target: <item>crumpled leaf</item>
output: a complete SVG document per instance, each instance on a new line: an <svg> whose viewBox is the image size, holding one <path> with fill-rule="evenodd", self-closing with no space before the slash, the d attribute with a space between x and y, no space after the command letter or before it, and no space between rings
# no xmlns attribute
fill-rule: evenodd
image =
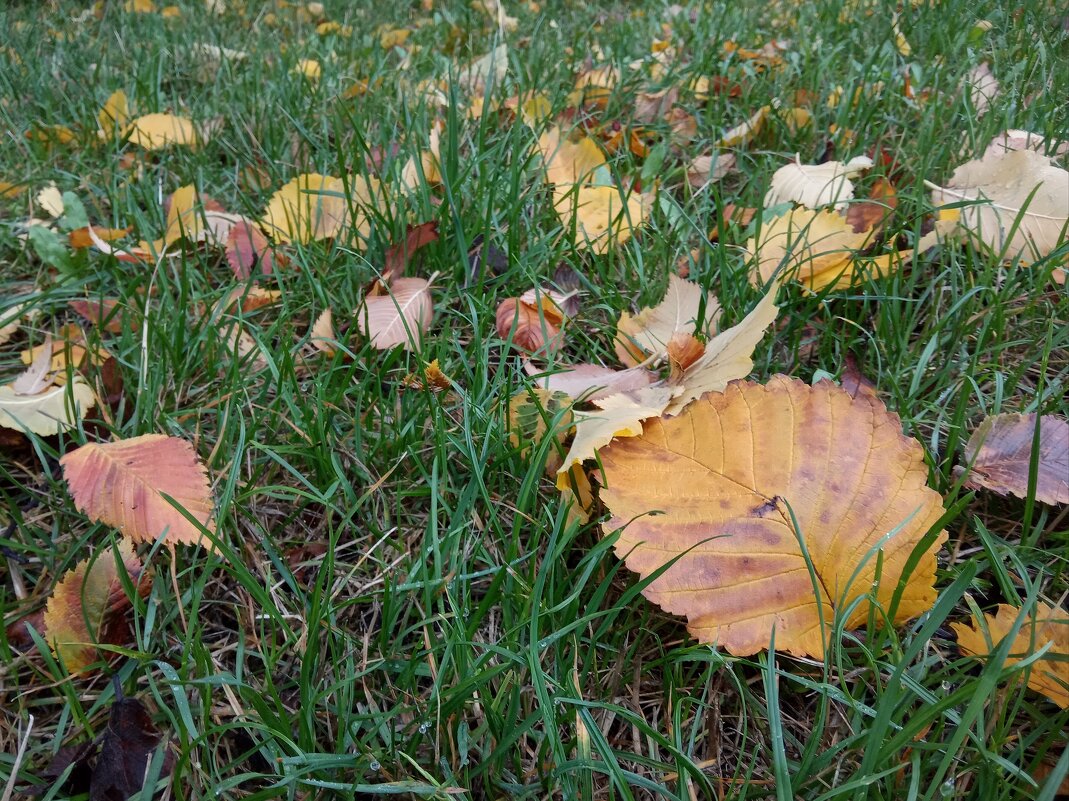
<svg viewBox="0 0 1069 801"><path fill-rule="evenodd" d="M932 191L932 201L936 206L974 200L980 202L960 208L960 227L991 250L1009 260L1019 257L1026 265L1049 254L1065 241L1069 207L1069 172L1053 163L1051 159L1032 150L1026 149L1003 152L989 151L980 159L970 161L956 168L945 188L925 182Z"/></svg>
<svg viewBox="0 0 1069 801"><path fill-rule="evenodd" d="M439 237L438 220L406 226L406 232L403 240L388 247L385 254L385 262L380 281L388 283L404 275L409 262L420 249L437 241Z"/></svg>
<svg viewBox="0 0 1069 801"><path fill-rule="evenodd" d="M680 377L673 379L680 388L665 409L665 414L677 414L690 403L708 392L722 392L730 381L748 376L753 368L752 354L758 344L777 317L779 310L775 300L781 282L777 281L770 288L750 313L736 325L719 333L707 343L701 356L687 366Z"/></svg>
<svg viewBox="0 0 1069 801"><path fill-rule="evenodd" d="M115 555L106 551L97 554L94 559L83 561L63 576L48 600L43 620L45 637L52 649L71 673L80 672L101 657L95 644L127 645L130 638L130 630L123 616L132 605L124 590ZM117 544L118 555L131 582L143 597L149 593L150 584L130 540L123 539Z"/></svg>
<svg viewBox="0 0 1069 801"><path fill-rule="evenodd" d="M643 368L632 368L624 370L617 370L599 365L589 364L570 365L558 372L546 373L530 362L525 362L525 371L536 380L539 386L545 390L567 394L578 401L583 400L596 401L617 393L635 390L649 385L654 379L654 374Z"/></svg>
<svg viewBox="0 0 1069 801"><path fill-rule="evenodd" d="M199 143L196 128L189 119L164 113L142 115L130 122L125 132L131 143L149 151L160 150L173 145L194 146Z"/></svg>
<svg viewBox="0 0 1069 801"><path fill-rule="evenodd" d="M356 323L361 333L370 338L372 347L383 350L400 345L407 350L419 349L423 334L429 327L433 319L433 301L430 291L430 284L426 279L409 277L396 280L390 287L387 294L367 297L357 313Z"/></svg>
<svg viewBox="0 0 1069 801"><path fill-rule="evenodd" d="M190 443L180 438L150 434L108 443L90 443L64 455L60 460L70 492L78 509L94 520L113 526L135 542L155 542L162 534L164 543L172 547L178 544L203 544L210 547L199 529L162 496L169 495L208 531L215 529L211 491L206 470Z"/></svg>
<svg viewBox="0 0 1069 801"><path fill-rule="evenodd" d="M94 767L89 789L89 801L110 801L129 798L142 793L146 775L146 769L163 739L141 702L133 698L120 698L112 704L108 724L103 736L100 753ZM174 753L168 745L163 745L168 749L162 760L161 776L169 776L173 769Z"/></svg>
<svg viewBox="0 0 1069 801"><path fill-rule="evenodd" d="M644 361L651 355L664 353L672 337L679 332L694 334L699 315L703 313L702 327L697 333L709 336L714 329L721 313L721 308L713 293L704 293L699 285L669 273L669 284L663 300L655 307L642 309L635 317L624 311L617 324L615 351L623 363L632 367Z"/></svg>
<svg viewBox="0 0 1069 801"><path fill-rule="evenodd" d="M600 452L604 485L600 497L612 515L604 530L623 529L615 548L630 569L645 577L686 552L642 593L671 613L687 616L690 633L735 655L750 655L768 648L774 628L777 650L822 659L835 610L857 603L845 622L848 629L865 625L870 613L867 595L873 592L886 610L913 549L943 512L941 497L926 486L928 472L921 444L902 435L900 420L873 397L854 398L828 381L813 386L779 375L764 386L741 380L688 406L678 417L648 420L640 436L617 440ZM901 623L928 610L934 601L935 555L946 534L940 534L909 577L893 622ZM797 537L803 537L816 577L812 578ZM883 550L880 583L875 586L878 546ZM788 503L800 527L794 530Z"/></svg>
<svg viewBox="0 0 1069 801"><path fill-rule="evenodd" d="M1060 607L1052 607L1037 601L1034 610L1021 625L1004 663L1004 667L1015 665L1049 644L1050 648L1042 658L1031 663L1026 684L1029 688L1046 696L1063 709L1069 708L1069 612ZM961 653L982 659L987 658L1009 634L1022 610L1007 604L999 604L995 615L983 614L983 623L974 619L971 625L956 623L949 624L956 635Z"/></svg>
<svg viewBox="0 0 1069 801"><path fill-rule="evenodd" d="M641 197L632 192L622 198L620 190L615 186L598 185L592 186L571 184L554 186L554 207L566 229L570 230L574 220L576 231L575 245L579 249L589 249L598 254L606 253L612 245L628 242L636 228L643 224L648 211Z"/></svg>
<svg viewBox="0 0 1069 801"><path fill-rule="evenodd" d="M62 386L55 386L39 394L31 395L19 395L10 384L0 385L0 426L18 431L29 431L44 436L51 436L74 426L96 403L96 397L92 389L81 377L76 375L73 380Z"/></svg>
<svg viewBox="0 0 1069 801"><path fill-rule="evenodd" d="M349 177L349 192L342 179L316 174L304 174L296 177L274 193L265 211L262 221L263 228L274 239L285 242L306 244L316 240L339 237L351 228L365 239L370 231L370 222L364 209L373 205L373 194L377 193L378 183L377 179L354 176ZM351 214L350 201L353 207Z"/></svg>
<svg viewBox="0 0 1069 801"><path fill-rule="evenodd" d="M965 486L971 488L986 488L1001 495L1012 494L1020 498L1027 498L1033 440L1036 435L1036 414L1006 414L988 416L974 432L965 447L963 470L969 469ZM1053 415L1044 415L1039 422L1039 448L1035 499L1052 505L1069 503L1069 422Z"/></svg>
<svg viewBox="0 0 1069 801"><path fill-rule="evenodd" d="M812 209L833 205L837 211L843 211L854 196L854 185L850 179L873 166L872 160L866 156L859 156L847 162L831 161L820 164L803 164L797 160L778 169L773 175L770 188L764 197L764 206L768 207L784 202L791 201Z"/></svg>

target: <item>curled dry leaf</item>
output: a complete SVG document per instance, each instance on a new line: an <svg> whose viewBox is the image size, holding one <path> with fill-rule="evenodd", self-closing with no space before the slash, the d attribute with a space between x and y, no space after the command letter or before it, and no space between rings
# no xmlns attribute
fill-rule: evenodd
<svg viewBox="0 0 1069 801"><path fill-rule="evenodd" d="M499 304L495 318L496 331L501 338L510 341L513 346L528 353L545 356L558 350L562 343L562 327L565 317L561 309L549 294L539 293L533 296L528 293L520 298L507 298Z"/></svg>
<svg viewBox="0 0 1069 801"><path fill-rule="evenodd" d="M765 208L788 201L814 209L826 206L833 206L839 211L845 209L848 201L854 197L854 185L851 179L873 166L872 160L865 156L859 156L847 162L832 161L814 165L802 164L798 160L778 169L773 175L770 188L764 198Z"/></svg>
<svg viewBox="0 0 1069 801"><path fill-rule="evenodd" d="M566 229L571 230L574 223L576 231L575 245L579 249L589 249L598 254L606 253L614 244L622 244L630 239L635 230L645 221L648 209L642 197L632 192L622 196L619 187L602 185L590 186L577 185L558 185L554 187L554 207Z"/></svg>
<svg viewBox="0 0 1069 801"><path fill-rule="evenodd" d="M63 456L60 460L69 489L77 507L92 519L113 526L135 542L154 542L162 536L164 543L172 547L178 544L204 544L209 547L200 529L190 521L163 496L169 496L208 531L215 529L211 491L206 470L191 444L180 438L151 434L103 444L90 443Z"/></svg>
<svg viewBox="0 0 1069 801"><path fill-rule="evenodd" d="M654 379L654 374L643 368L632 368L624 370L616 370L595 364L581 364L569 366L557 372L547 373L527 360L524 366L528 375L535 379L540 387L548 391L567 394L576 400L597 401L616 393L632 391L649 385Z"/></svg>
<svg viewBox="0 0 1069 801"><path fill-rule="evenodd" d="M992 251L1008 260L1019 257L1026 265L1049 254L1065 241L1069 209L1069 172L1053 163L1051 159L1032 150L1016 150L1001 153L990 151L981 159L970 161L956 169L945 188L929 183L934 205L956 204L962 201L977 201L960 208L960 227Z"/></svg>
<svg viewBox="0 0 1069 801"><path fill-rule="evenodd" d="M44 635L51 648L71 673L80 672L101 657L96 644L127 645L131 639L124 613L131 608L131 601L125 593L119 571L119 562L140 595L146 597L150 589L149 575L144 571L130 540L123 539L118 544L116 553L105 551L97 554L93 559L82 562L63 576L48 600L43 619Z"/></svg>
<svg viewBox="0 0 1069 801"><path fill-rule="evenodd" d="M615 352L623 363L632 367L646 360L650 355L663 354L672 338L678 333L709 335L714 330L722 309L713 293L705 293L698 284L669 273L668 287L663 299L656 307L642 309L635 317L623 311L617 325ZM700 315L702 319L700 329L697 324Z"/></svg>
<svg viewBox="0 0 1069 801"><path fill-rule="evenodd" d="M1010 494L1027 499L1033 441L1039 435L1035 499L1050 505L1069 503L1069 422L1052 414L1040 418L1038 433L1036 414L1027 414L1001 414L987 417L971 436L965 448L963 471L968 470L965 486L972 488L985 488L1002 495Z"/></svg>
<svg viewBox="0 0 1069 801"><path fill-rule="evenodd" d="M333 323L331 307L327 307L314 321L309 332L309 341L315 349L329 356L333 355L336 351L336 338Z"/></svg>
<svg viewBox="0 0 1069 801"><path fill-rule="evenodd" d="M385 260L381 281L387 284L404 275L408 264L418 250L438 240L438 221L431 221L407 226L405 236L402 242L391 245L386 251Z"/></svg>
<svg viewBox="0 0 1069 801"><path fill-rule="evenodd" d="M767 116L772 109L770 104L762 107L747 120L724 134L717 144L720 148L732 148L747 144L759 133Z"/></svg>
<svg viewBox="0 0 1069 801"><path fill-rule="evenodd" d="M1069 612L1060 607L1052 607L1037 601L1034 611L1028 613L1011 645L1003 667L1011 667L1045 647L1050 646L1043 658L1033 661L1028 670L1027 685L1030 689L1043 694L1063 709L1069 708ZM1010 633L1022 610L1006 604L999 604L996 615L984 614L983 621L973 620L971 625L952 623L962 653L982 659L987 658Z"/></svg>
<svg viewBox="0 0 1069 801"><path fill-rule="evenodd" d="M131 143L150 151L163 149L173 145L194 146L198 144L198 137L195 127L189 119L169 114L157 113L140 116L130 122L125 132Z"/></svg>
<svg viewBox="0 0 1069 801"><path fill-rule="evenodd" d="M367 297L357 313L356 322L361 333L369 337L373 347L383 350L400 345L408 350L415 350L420 347L422 336L429 327L433 319L433 301L428 280L420 278L399 278L388 289L388 294Z"/></svg>
<svg viewBox="0 0 1069 801"><path fill-rule="evenodd" d="M901 623L929 609L934 600L935 555L944 533L922 554L911 575L903 576L907 560L942 513L941 497L926 486L927 473L922 446L902 434L900 421L873 398L855 398L826 381L815 386L777 375L766 386L743 381L730 384L723 393L709 393L677 417L648 420L641 436L618 440L600 451L604 484L600 497L612 514L605 531L623 528L615 547L630 569L646 577L676 557L680 558L642 592L667 611L687 616L689 629L700 641L718 644L734 655L750 655L768 648L774 629L777 650L822 658L837 610L850 609L846 628L863 626L870 614L868 596L873 593L886 611L901 579L906 583L893 622ZM812 576L798 540L803 539L816 577ZM876 584L877 562L883 573Z"/></svg>

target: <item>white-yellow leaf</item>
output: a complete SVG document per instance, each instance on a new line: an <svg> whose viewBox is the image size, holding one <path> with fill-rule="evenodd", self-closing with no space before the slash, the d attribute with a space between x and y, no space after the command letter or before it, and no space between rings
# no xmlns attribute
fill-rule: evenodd
<svg viewBox="0 0 1069 801"><path fill-rule="evenodd" d="M872 160L865 156L859 156L847 162L832 161L821 164L802 164L797 160L778 169L773 175L770 188L764 197L764 206L768 207L789 201L814 209L833 204L837 210L843 211L854 196L854 185L850 179L873 166Z"/></svg>
<svg viewBox="0 0 1069 801"><path fill-rule="evenodd" d="M74 426L77 421L83 418L96 401L94 392L79 375L65 386L57 386L37 395L18 395L10 384L0 386L0 426L20 431L28 430L44 436L50 436Z"/></svg>
<svg viewBox="0 0 1069 801"><path fill-rule="evenodd" d="M617 323L616 352L624 363L633 366L645 360L647 356L664 353L672 337L678 333L710 335L721 313L721 307L712 293L705 293L698 284L670 274L668 288L663 299L657 306L644 309L633 317L625 311ZM695 329L703 301L705 305L702 327L697 332Z"/></svg>

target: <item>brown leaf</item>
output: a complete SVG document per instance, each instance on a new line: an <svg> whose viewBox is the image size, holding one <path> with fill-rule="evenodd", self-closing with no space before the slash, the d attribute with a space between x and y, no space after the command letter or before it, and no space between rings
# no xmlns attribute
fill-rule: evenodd
<svg viewBox="0 0 1069 801"><path fill-rule="evenodd" d="M86 560L64 575L49 598L43 619L45 637L52 649L71 673L80 672L100 658L96 644L127 645L131 639L125 613L132 605L123 587L114 553L103 551L92 560ZM151 587L131 541L123 539L118 543L118 554L129 580L144 598Z"/></svg>
<svg viewBox="0 0 1069 801"><path fill-rule="evenodd" d="M162 738L142 704L134 698L121 698L113 703L107 728L103 737L100 753L94 767L89 789L89 801L123 801L142 791L147 769L155 752L161 745ZM163 761L161 776L168 776L173 768L174 757L167 744L168 752Z"/></svg>
<svg viewBox="0 0 1069 801"><path fill-rule="evenodd" d="M965 448L963 470L971 464L965 486L972 488L986 488L1000 495L1012 494L1020 498L1027 498L1032 447L1036 431L1036 418L1034 414L1001 414L987 417L972 435ZM1037 469L1036 500L1051 505L1069 503L1069 424L1064 419L1047 414L1039 422L1039 459Z"/></svg>
<svg viewBox="0 0 1069 801"><path fill-rule="evenodd" d="M230 230L226 239L225 250L227 261L237 279L245 280L254 274L266 276L274 272L276 265L276 258L270 242L257 226L246 220L234 225Z"/></svg>
<svg viewBox="0 0 1069 801"><path fill-rule="evenodd" d="M136 330L138 324L131 316L127 322L124 314L125 308L119 300L108 298L99 301L91 300L73 300L68 303L69 307L91 324L110 333L121 333L124 329Z"/></svg>
<svg viewBox="0 0 1069 801"><path fill-rule="evenodd" d="M679 333L693 334L697 330L699 313L703 315L702 324L698 332L707 337L714 331L721 312L720 306L713 294L704 292L698 284L669 273L669 283L664 297L658 305L643 309L635 316L623 311L617 324L615 351L623 363L632 367L644 361L651 355L664 353L673 336Z"/></svg>
<svg viewBox="0 0 1069 801"><path fill-rule="evenodd" d="M861 233L871 231L877 232L881 230L897 207L897 196L893 185L885 178L879 176L874 184L868 199L850 203L845 214L847 221L855 233Z"/></svg>
<svg viewBox="0 0 1069 801"><path fill-rule="evenodd" d="M1016 636L1004 663L1004 667L1013 666L1047 645L1051 646L1043 658L1033 662L1029 670L1027 686L1033 690L1043 694L1063 709L1069 708L1069 613L1065 609L1036 602L1035 610L1027 615ZM1022 610L1006 604L999 604L996 615L985 614L983 623L973 620L971 626L952 622L951 627L955 633L962 653L983 659L987 657L1010 632Z"/></svg>
<svg viewBox="0 0 1069 801"><path fill-rule="evenodd" d="M667 344L667 354L671 370L671 382L678 384L684 380L685 373L694 363L704 355L707 346L692 334L680 331L674 334Z"/></svg>
<svg viewBox="0 0 1069 801"><path fill-rule="evenodd" d="M649 599L671 612L687 616L689 630L702 642L715 643L734 655L749 655L768 648L774 628L777 650L822 658L836 610L850 609L846 628L863 626L871 613L867 598L873 593L886 609L915 547L943 512L941 497L926 486L928 471L920 444L902 435L900 420L871 397L854 398L829 382L810 385L779 375L764 386L746 381L732 382L723 393L708 393L676 417L647 420L640 437L619 439L600 451L604 484L600 497L612 515L604 531L623 530L615 548L631 569L645 577L679 556L678 560L643 591ZM946 534L941 534L922 556L906 583L894 622L903 622L928 610L934 601L935 555ZM807 565L797 538L804 537L810 560ZM877 564L883 576L876 585Z"/></svg>
<svg viewBox="0 0 1069 801"><path fill-rule="evenodd" d="M845 358L845 363L842 370L840 384L852 397L856 398L860 395L867 395L873 397L878 397L876 385L861 372L856 359L853 355L848 353Z"/></svg>
<svg viewBox="0 0 1069 801"><path fill-rule="evenodd" d="M643 368L633 368L625 370L616 370L595 364L581 364L570 366L558 372L547 374L528 361L525 365L526 373L537 380L540 387L548 391L564 393L577 400L597 401L616 393L629 391L648 386L654 379L654 374Z"/></svg>
<svg viewBox="0 0 1069 801"><path fill-rule="evenodd" d="M757 208L747 207L740 207L733 203L729 203L724 207L723 216L726 227L735 226L742 228L748 226L755 216L757 212ZM719 240L721 233L718 226L710 231L708 237L710 241L715 242Z"/></svg>
<svg viewBox="0 0 1069 801"><path fill-rule="evenodd" d="M560 324L564 318L557 305L543 295L540 302L528 303L521 298L508 298L500 303L496 313L496 329L500 338L511 341L512 346L527 353L545 355L557 351L562 344L563 339Z"/></svg>
<svg viewBox="0 0 1069 801"><path fill-rule="evenodd" d="M386 251L382 281L388 283L404 275L407 265L416 252L421 248L438 240L439 236L438 227L438 221L431 221L407 226L406 234L403 242L391 245Z"/></svg>
<svg viewBox="0 0 1069 801"><path fill-rule="evenodd" d="M94 520L113 526L135 542L154 542L163 535L164 543L172 547L177 544L201 544L211 547L203 537L201 531L162 496L168 495L209 531L215 530L211 489L206 471L191 444L181 439L164 435L151 434L104 444L90 443L67 454L59 460L76 506Z"/></svg>

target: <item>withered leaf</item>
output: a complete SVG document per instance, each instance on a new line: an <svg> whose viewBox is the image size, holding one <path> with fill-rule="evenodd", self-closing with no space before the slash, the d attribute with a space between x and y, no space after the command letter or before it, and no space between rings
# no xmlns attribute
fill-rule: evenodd
<svg viewBox="0 0 1069 801"><path fill-rule="evenodd" d="M1011 494L1021 498L1027 498L1032 449L1036 431L1036 414L1018 414L1007 413L987 417L971 436L965 448L964 468L971 464L965 486L973 488L985 488L1002 495ZM1050 414L1039 419L1039 459L1037 467L1036 500L1051 505L1069 503L1069 422Z"/></svg>
<svg viewBox="0 0 1069 801"><path fill-rule="evenodd" d="M415 225L408 225L403 242L392 245L386 250L382 281L388 283L404 275L409 262L418 250L438 240L438 221L430 221Z"/></svg>
<svg viewBox="0 0 1069 801"><path fill-rule="evenodd" d="M124 801L142 790L147 770L156 751L161 745L162 737L141 702L133 698L121 698L113 703L108 723L90 782L89 795L90 801ZM169 749L163 760L161 776L169 775L173 767L174 755Z"/></svg>

